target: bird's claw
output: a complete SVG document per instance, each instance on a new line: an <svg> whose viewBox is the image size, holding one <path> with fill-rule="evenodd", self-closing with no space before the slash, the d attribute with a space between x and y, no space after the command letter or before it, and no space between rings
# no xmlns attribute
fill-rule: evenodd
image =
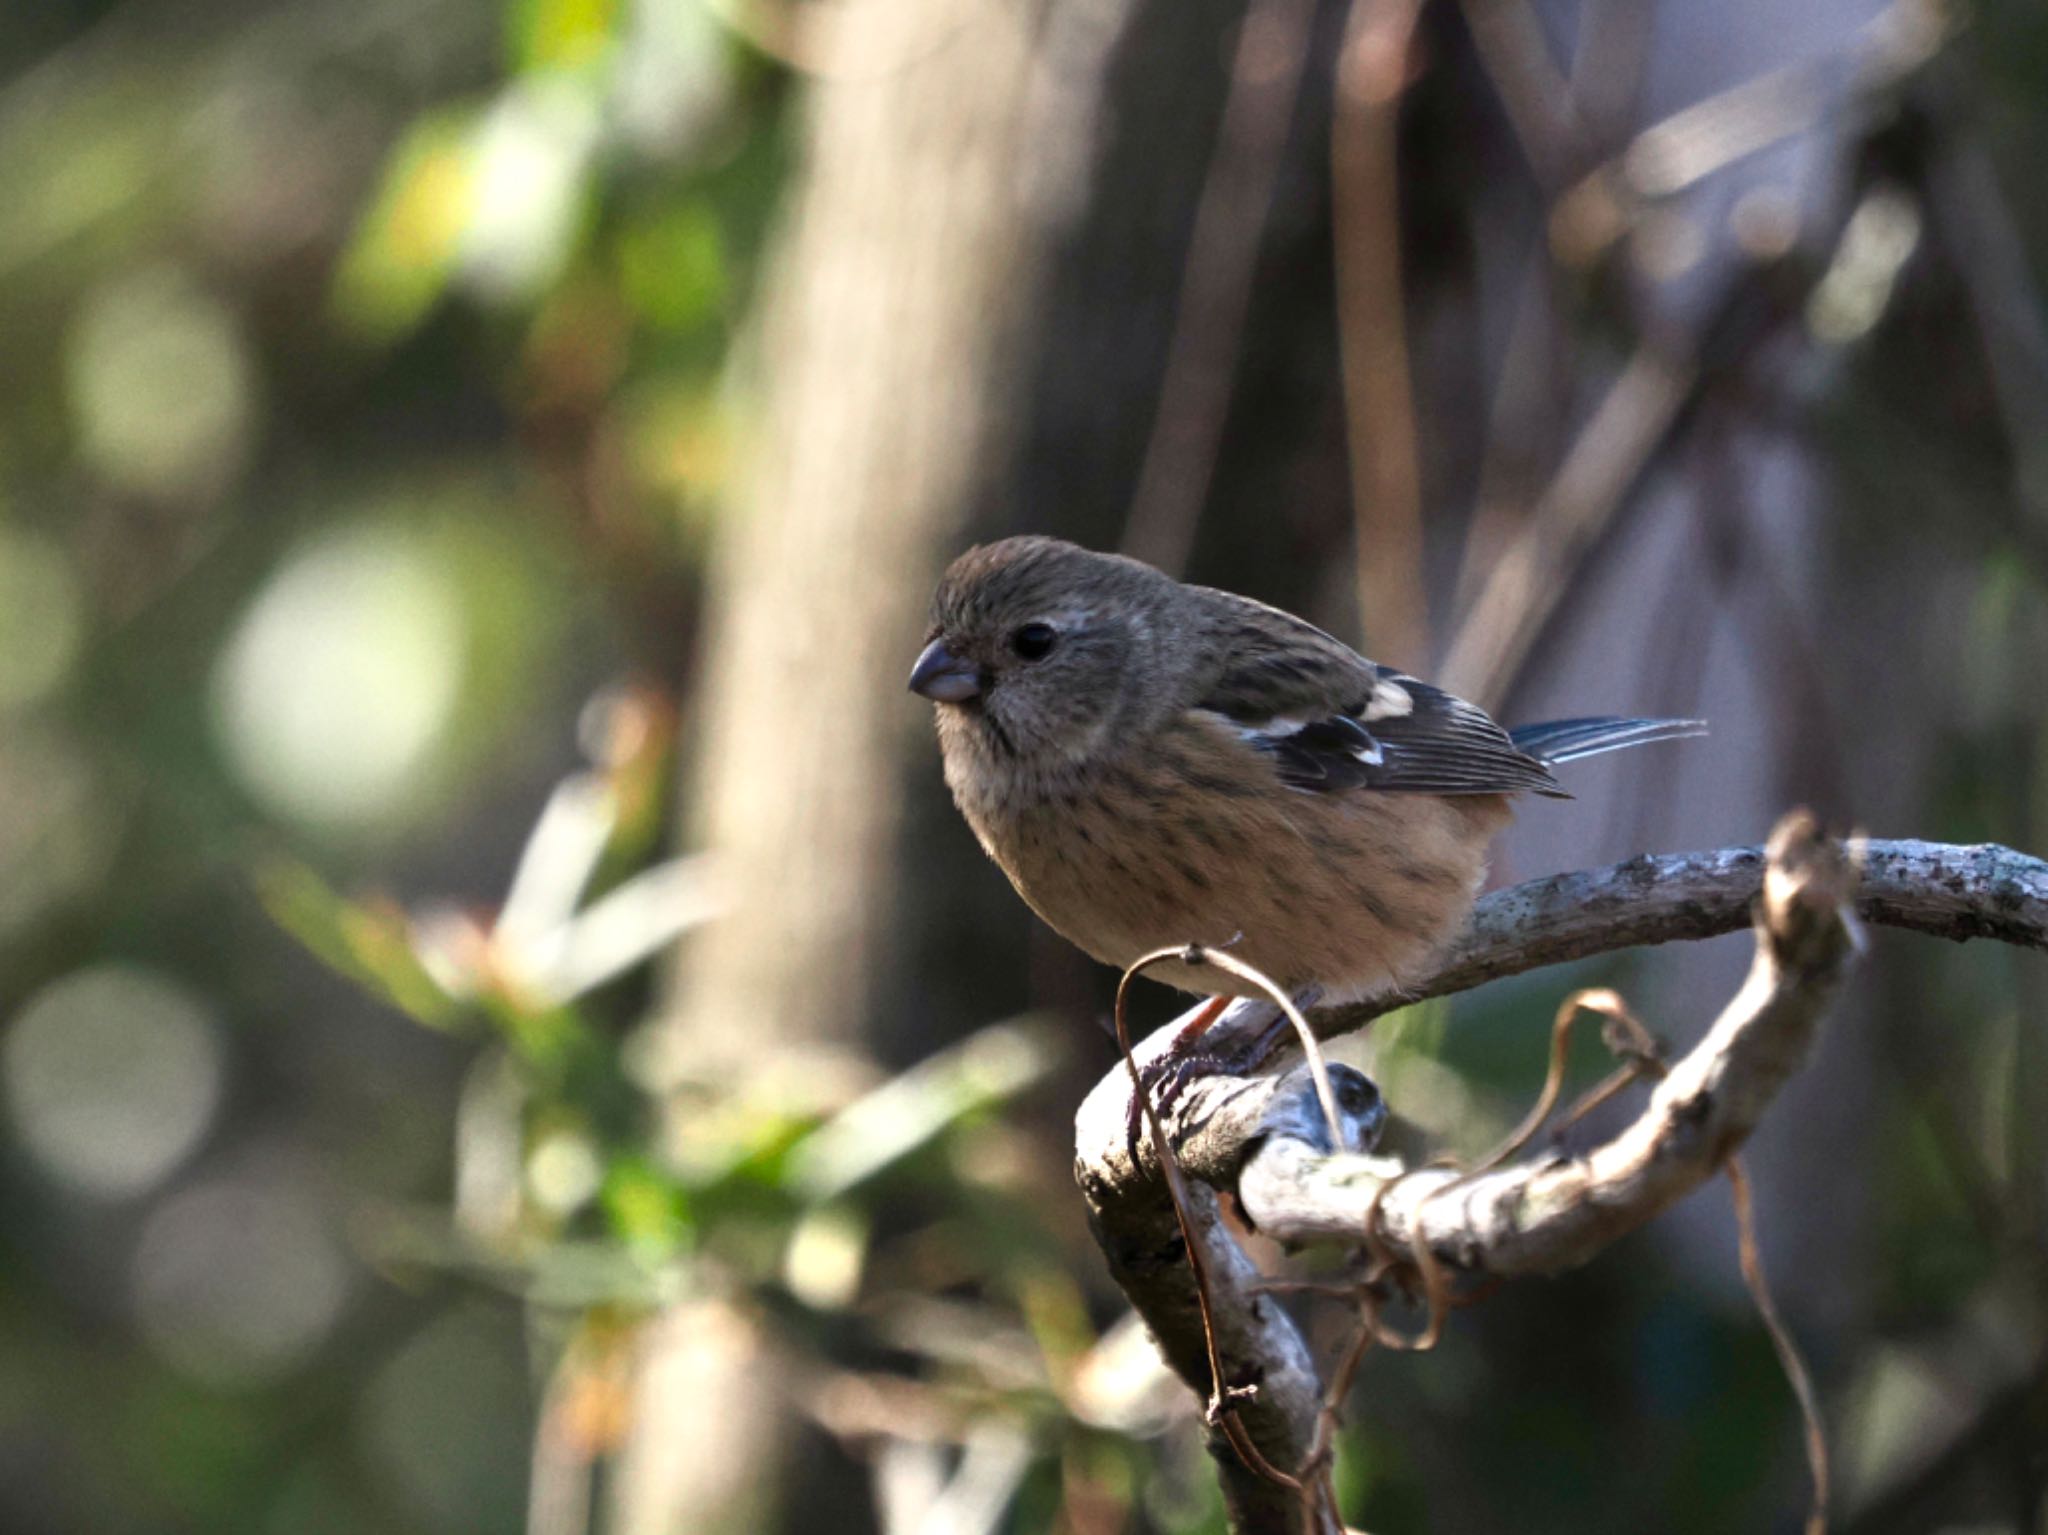
<svg viewBox="0 0 2048 1535"><path fill-rule="evenodd" d="M1219 1049L1174 1049L1139 1068L1137 1087L1130 1098L1127 1121L1127 1147L1134 1161L1145 1134L1145 1103L1148 1098L1162 1123L1197 1080L1214 1076L1240 1077L1252 1074L1271 1060L1277 1045L1291 1033L1284 1015L1277 1018L1277 1025L1271 1023L1249 1037Z"/></svg>
<svg viewBox="0 0 2048 1535"><path fill-rule="evenodd" d="M1140 1068L1137 1083L1129 1102L1127 1126L1128 1148L1134 1160L1145 1133L1145 1105L1149 1098L1154 1113L1163 1121L1193 1082L1201 1076L1214 1074L1220 1062L1210 1051L1166 1055Z"/></svg>

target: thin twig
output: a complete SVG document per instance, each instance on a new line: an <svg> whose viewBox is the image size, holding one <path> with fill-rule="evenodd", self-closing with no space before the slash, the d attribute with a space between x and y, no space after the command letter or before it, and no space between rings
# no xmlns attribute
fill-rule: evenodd
<svg viewBox="0 0 2048 1535"><path fill-rule="evenodd" d="M1366 1351L1375 1344L1400 1351L1423 1352L1435 1348L1454 1302L1448 1276L1422 1235L1426 1223L1418 1217L1407 1258L1423 1285L1428 1316L1423 1332L1410 1337L1389 1329L1380 1316L1381 1286L1399 1262L1376 1238L1378 1205L1399 1180L1384 1184L1364 1222L1367 1250L1376 1253L1363 1279L1343 1285L1325 1281L1269 1282L1258 1287L1267 1294L1282 1291L1342 1297L1358 1310L1359 1322L1332 1373L1303 1474L1306 1478L1321 1464L1324 1476L1341 1410ZM1661 1072L1650 1036L1615 992L1597 988L1575 993L1562 1004L1553 1021L1549 1066L1537 1101L1520 1125L1475 1167L1431 1194L1427 1202L1445 1198L1471 1178L1505 1162L1525 1146L1546 1121L1560 1094L1574 1021L1581 1011L1597 1012L1610 1020L1608 1044L1627 1061L1611 1080L1621 1084ZM1501 1281L1496 1280L1466 1302L1491 1294Z"/></svg>
<svg viewBox="0 0 2048 1535"><path fill-rule="evenodd" d="M1462 7L1479 62L1489 76L1516 137L1541 187L1548 195L1558 188L1588 135L1578 116L1574 92L1549 51L1541 19L1527 0L1465 0Z"/></svg>
<svg viewBox="0 0 2048 1535"><path fill-rule="evenodd" d="M1559 1133L1570 1128L1618 1095L1631 1084L1646 1077L1663 1078L1666 1069L1658 1042L1624 1005L1609 1015L1609 1027L1602 1034L1611 1052L1624 1063L1585 1094L1565 1113L1558 1126Z"/></svg>
<svg viewBox="0 0 2048 1535"><path fill-rule="evenodd" d="M1621 135L1635 119L1652 50L1651 44L1658 17L1655 8L1633 0L1587 0L1579 15L1577 47L1570 68L1570 88L1575 120L1590 142L1602 143Z"/></svg>
<svg viewBox="0 0 2048 1535"><path fill-rule="evenodd" d="M1193 945L1154 950L1133 963L1119 980L1113 1015L1118 1044L1173 1208L1173 1213L1193 1279L1210 1379L1210 1392L1204 1416L1220 1430L1243 1463L1261 1477L1295 1493L1307 1504L1315 1495L1314 1486L1272 1464L1238 1418L1237 1402L1257 1389L1231 1387L1219 1349L1212 1302L1213 1284L1203 1246L1191 1217L1185 1181L1137 1063L1128 1026L1127 1003L1130 984L1151 966L1177 959L1194 965L1204 962ZM1336 1146L1343 1145L1333 1096L1329 1091L1326 1073L1319 1073L1318 1087ZM1290 1001L1282 1001L1306 1039L1314 1038ZM1270 987L1271 983L1251 967L1236 962L1246 976ZM1309 1535L1314 1535L1315 1508L1308 1507ZM1338 1517L1332 1503L1330 1518Z"/></svg>
<svg viewBox="0 0 2048 1535"><path fill-rule="evenodd" d="M1176 956L1186 966L1209 965L1259 986L1287 1018L1295 1033L1314 1081L1333 1149L1344 1149L1346 1139L1327 1067L1314 1031L1295 1001L1264 972L1224 951L1200 945L1188 945L1176 950L1159 951L1134 963L1132 971Z"/></svg>
<svg viewBox="0 0 2048 1535"><path fill-rule="evenodd" d="M1406 1170L1356 1153L1332 1153L1318 1092L1305 1068L1264 1081L1198 1079L1184 1090L1171 1146L1152 1104L1142 1109L1170 1180L1187 1160L1210 1183L1234 1187L1247 1219L1284 1243L1344 1239L1376 1255L1365 1281L1374 1286L1405 1272L1417 1279L1431 1317L1421 1334L1405 1338L1373 1319L1371 1346L1426 1347L1440 1336L1457 1274L1488 1278L1574 1266L1718 1172L1799 1063L1853 948L1854 863L1801 816L1773 834L1752 979L1695 1050L1673 1069L1635 1125L1582 1157L1543 1159L1475 1174L1435 1169ZM1315 1460L1334 1433L1326 1384L1305 1392L1295 1372L1299 1334L1268 1301L1255 1303L1259 1275L1220 1231L1196 1230L1180 1185L1153 1179L1124 1159L1124 1102L1141 1077L1134 1054L1116 1076L1121 1095L1098 1088L1081 1111L1078 1174L1113 1269L1183 1375L1208 1381L1258 1380L1256 1392L1218 1396L1216 1452L1240 1529L1261 1528L1245 1510L1264 1507L1291 1526L1303 1510L1327 1511L1327 1469ZM1654 1058L1654 1046L1621 1008L1596 993L1582 1002L1614 1019L1619 1047L1639 1072ZM1192 1264L1158 1259L1157 1212L1182 1236L1176 1250L1215 1240ZM1246 1444L1297 1446L1289 1484L1275 1481L1273 1457L1245 1453ZM2002 863L2005 910L2026 906ZM1353 1338L1339 1362L1351 1370L1368 1346ZM1094 1127L1115 1123L1099 1152ZM1923 871L1941 866L1941 858L1918 853ZM1224 1148L1234 1139L1239 1151L1233 1174ZM1744 876L1724 862L1723 881Z"/></svg>
<svg viewBox="0 0 2048 1535"><path fill-rule="evenodd" d="M1539 248L1525 264L1485 426L1471 519L1464 533L1449 609L1454 615L1471 611L1486 577L1526 519L1545 473L1554 470L1574 389L1564 366L1563 346L1567 338L1554 269L1547 252Z"/></svg>
<svg viewBox="0 0 2048 1535"><path fill-rule="evenodd" d="M1228 1414L1228 1391L1215 1337L1205 1265L1188 1213L1185 1184L1155 1106L1145 1087L1136 1061L1128 1028L1127 1001L1129 984L1153 962L1163 962L1172 951L1163 951L1135 962L1121 978L1115 999L1114 1018L1117 1040L1164 1179L1195 1282L1195 1289L1203 1324L1203 1335L1210 1369L1211 1391L1209 1409L1212 1414Z"/></svg>
<svg viewBox="0 0 2048 1535"><path fill-rule="evenodd" d="M1351 1287L1348 1297L1357 1308L1359 1321L1332 1372L1317 1424L1308 1464L1328 1477L1336 1431L1341 1421L1341 1409L1366 1354L1377 1340L1379 1329L1376 1295L1368 1285Z"/></svg>
<svg viewBox="0 0 2048 1535"><path fill-rule="evenodd" d="M1398 120L1420 0L1352 0L1338 62L1331 142L1334 253L1337 279L1337 313L1354 516L1358 601L1373 653L1398 666L1421 667L1428 658L1429 628L1423 582L1422 489L1401 263Z"/></svg>
<svg viewBox="0 0 2048 1535"><path fill-rule="evenodd" d="M1537 1099L1521 1123L1471 1169L1459 1169L1459 1177L1430 1192L1416 1210L1407 1257L1422 1284L1429 1314L1424 1331L1409 1339L1388 1333L1374 1320L1380 1343L1407 1351L1426 1351L1436 1346L1453 1301L1449 1278L1423 1235L1427 1227L1426 1207L1466 1187L1471 1180L1507 1162L1528 1144L1549 1118L1562 1091L1574 1021L1582 1010L1598 1013L1642 1038L1648 1035L1616 992L1601 987L1572 993L1554 1015L1546 1077ZM1378 1238L1378 1209L1399 1180L1388 1180L1369 1207L1364 1223L1367 1249L1378 1253L1381 1266L1393 1264L1395 1256ZM1645 1072L1632 1043L1619 1045L1617 1052L1631 1059L1598 1090L1600 1101ZM1439 1158L1418 1172L1457 1164L1447 1158ZM1591 1105L1583 1102L1571 1112L1567 1124L1589 1110Z"/></svg>
<svg viewBox="0 0 2048 1535"><path fill-rule="evenodd" d="M1126 525L1123 551L1176 575L1186 564L1215 463L1249 308L1257 259L1285 153L1315 12L1314 0L1255 0L1241 23L1217 142L1198 201L1154 424Z"/></svg>
<svg viewBox="0 0 2048 1535"><path fill-rule="evenodd" d="M1634 947L1715 937L1747 928L1765 869L1765 849L1750 846L1698 853L1647 855L1605 868L1551 876L1495 892L1479 901L1465 934L1444 954L1434 975L1409 982L1400 994L1312 1013L1311 1021L1324 1040L1359 1027L1396 1008L1540 968ZM1854 899L1862 920L1957 941L1988 938L2030 949L2048 950L2048 862L1997 844L1958 845L1909 840L1870 839L1862 844L1863 876Z"/></svg>
<svg viewBox="0 0 2048 1535"><path fill-rule="evenodd" d="M1747 1287L1797 1401L1802 1418L1804 1445L1812 1482L1812 1500L1806 1524L1807 1535L1825 1535L1830 1494L1830 1461L1817 1395L1805 1360L1776 1306L1765 1273L1755 1229L1755 1217L1749 1179L1740 1156L1731 1156L1725 1170L1732 1194L1738 1230L1740 1268Z"/></svg>
<svg viewBox="0 0 2048 1535"><path fill-rule="evenodd" d="M1486 705L1497 705L1555 612L1575 588L1575 578L1588 555L1616 518L1674 425L1698 375L1692 359L1646 343L1636 353L1576 439L1556 475L1486 579L1442 667L1446 687Z"/></svg>
<svg viewBox="0 0 2048 1535"><path fill-rule="evenodd" d="M1572 1035L1572 1026L1579 1012L1596 1000L1618 1009L1622 1006L1619 997L1610 990L1574 991L1559 1007L1554 1016L1546 1077L1537 1099L1522 1121L1499 1146L1475 1167L1474 1172L1484 1172L1503 1164L1522 1150L1547 1121L1562 1091Z"/></svg>

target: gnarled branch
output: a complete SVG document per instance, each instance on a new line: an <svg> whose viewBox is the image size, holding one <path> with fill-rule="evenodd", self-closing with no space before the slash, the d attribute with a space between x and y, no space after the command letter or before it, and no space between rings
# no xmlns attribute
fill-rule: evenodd
<svg viewBox="0 0 2048 1535"><path fill-rule="evenodd" d="M1440 1261L1466 1270L1501 1275L1554 1272L1582 1264L1616 1238L1638 1227L1721 1170L1807 1055L1819 1020L1853 951L1856 927L1849 913L1855 870L1838 845L1817 839L1805 823L1789 817L1775 837L1757 917L1755 954L1748 979L1701 1041L1665 1077L1638 1118L1617 1136L1582 1156L1553 1155L1469 1177L1441 1167L1408 1172L1374 1157L1328 1153L1287 1134L1273 1135L1243 1167L1238 1186L1247 1213L1261 1229L1284 1241L1373 1239L1400 1251L1425 1243ZM1300 1092L1291 1071L1268 1109L1268 1125L1285 1126L1300 1119L1290 1103Z"/></svg>
<svg viewBox="0 0 2048 1535"><path fill-rule="evenodd" d="M1721 1170L1807 1055L1816 1026L1853 954L1857 918L1960 940L1979 936L2048 949L2048 864L1998 846L1960 847L1914 841L1868 842L1846 853L1799 813L1781 823L1768 847L1656 857L1525 884L1486 898L1434 976L1402 996L1311 1015L1318 1034L1343 1033L1407 1001L1448 994L1530 969L1642 944L1718 936L1754 920L1758 946L1749 979L1699 1045L1672 1069L1634 1124L1583 1157L1548 1156L1467 1178L1445 1169L1414 1170L1331 1146L1306 1073L1199 1079L1181 1094L1168 1121L1176 1158L1194 1180L1236 1192L1249 1219L1284 1241L1335 1240L1406 1253L1421 1245L1447 1268L1503 1276L1577 1267ZM1127 1146L1127 1073L1119 1066L1092 1091L1077 1120L1077 1173L1112 1271L1180 1374L1206 1396L1210 1386L1200 1315L1178 1229L1156 1169ZM1315 1442L1315 1369L1303 1341L1211 1211L1207 1192L1193 1232L1208 1256L1210 1313L1232 1388L1234 1426L1272 1466L1295 1472ZM1239 1530L1295 1529L1304 1515L1301 1496L1246 1463L1217 1428L1211 1442ZM1246 1007L1217 1026L1243 1037L1261 1021ZM1162 1053L1178 1021L1140 1044L1141 1061Z"/></svg>

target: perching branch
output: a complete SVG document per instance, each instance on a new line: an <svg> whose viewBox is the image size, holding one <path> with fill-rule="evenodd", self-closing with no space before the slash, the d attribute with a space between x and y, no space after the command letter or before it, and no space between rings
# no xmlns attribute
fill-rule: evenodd
<svg viewBox="0 0 2048 1535"><path fill-rule="evenodd" d="M1578 1266L1715 1175L1756 1126L1782 1086L1805 1061L1818 1023L1854 950L1856 925L1848 910L1856 873L1839 845L1816 837L1810 823L1794 816L1779 825L1757 918L1757 946L1749 977L1702 1040L1665 1076L1640 1116L1616 1137L1582 1156L1553 1154L1468 1178L1449 1168L1406 1171L1379 1159L1320 1153L1295 1138L1273 1138L1244 1165L1238 1189L1247 1213L1261 1229L1284 1241L1375 1239L1400 1252L1425 1242L1443 1264L1498 1276L1555 1272ZM1291 1071L1271 1112L1285 1116L1297 1090Z"/></svg>
<svg viewBox="0 0 2048 1535"><path fill-rule="evenodd" d="M1202 1079L1186 1088L1167 1117L1175 1155L1188 1178L1236 1193L1249 1219L1283 1241L1338 1240L1400 1258L1423 1249L1448 1271L1504 1277L1577 1267L1720 1171L1806 1056L1817 1024L1853 954L1856 918L1962 940L1977 936L2048 949L2048 864L2004 848L1874 841L1848 854L1799 813L1779 824L1769 848L1664 856L1526 884L1486 898L1436 974L1399 998L1311 1015L1319 1034L1356 1028L1405 1001L1457 992L1506 975L1641 944L1717 936L1754 919L1758 947L1749 979L1696 1048L1672 1068L1634 1124L1583 1157L1547 1156L1465 1178L1451 1169L1413 1170L1332 1147L1306 1073ZM1183 1378L1209 1396L1206 1345L1179 1231L1156 1169L1128 1152L1126 1070L1120 1065L1088 1096L1077 1121L1077 1173L1113 1272ZM1213 1198L1199 1188L1211 1318L1232 1396L1231 1433L1249 1439L1270 1467L1304 1472L1320 1406L1313 1363L1300 1336L1212 1213ZM1297 1530L1304 1516L1300 1493L1247 1464L1212 1424L1212 1447L1238 1530ZM1378 1108L1361 1076L1347 1072L1351 1110L1361 1119ZM1140 1045L1141 1061L1162 1052L1178 1022ZM1238 1037L1256 1024L1245 1007Z"/></svg>
<svg viewBox="0 0 2048 1535"><path fill-rule="evenodd" d="M1321 1038L1347 1033L1409 1003L1466 991L1490 981L1633 947L1721 936L1747 927L1762 884L1766 850L1758 846L1679 854L1646 855L1602 869L1562 874L1497 891L1479 901L1464 935L1448 949L1432 975L1414 980L1402 993L1309 1014ZM1866 922L1959 941L1985 937L2033 949L2048 949L2048 862L1996 844L1957 845L1903 839L1858 841L1854 850L1862 869L1854 910ZM1218 1049L1240 1042L1264 1024L1256 1009L1239 1008L1226 1015L1206 1038Z"/></svg>

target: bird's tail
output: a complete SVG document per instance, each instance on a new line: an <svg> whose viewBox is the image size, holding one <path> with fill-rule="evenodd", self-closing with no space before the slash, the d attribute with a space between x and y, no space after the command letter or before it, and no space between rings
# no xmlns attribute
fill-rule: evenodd
<svg viewBox="0 0 2048 1535"><path fill-rule="evenodd" d="M1556 765L1595 755L1654 742L1706 735L1706 721L1687 719L1597 717L1551 721L1518 728L1508 732L1515 748L1547 765Z"/></svg>

